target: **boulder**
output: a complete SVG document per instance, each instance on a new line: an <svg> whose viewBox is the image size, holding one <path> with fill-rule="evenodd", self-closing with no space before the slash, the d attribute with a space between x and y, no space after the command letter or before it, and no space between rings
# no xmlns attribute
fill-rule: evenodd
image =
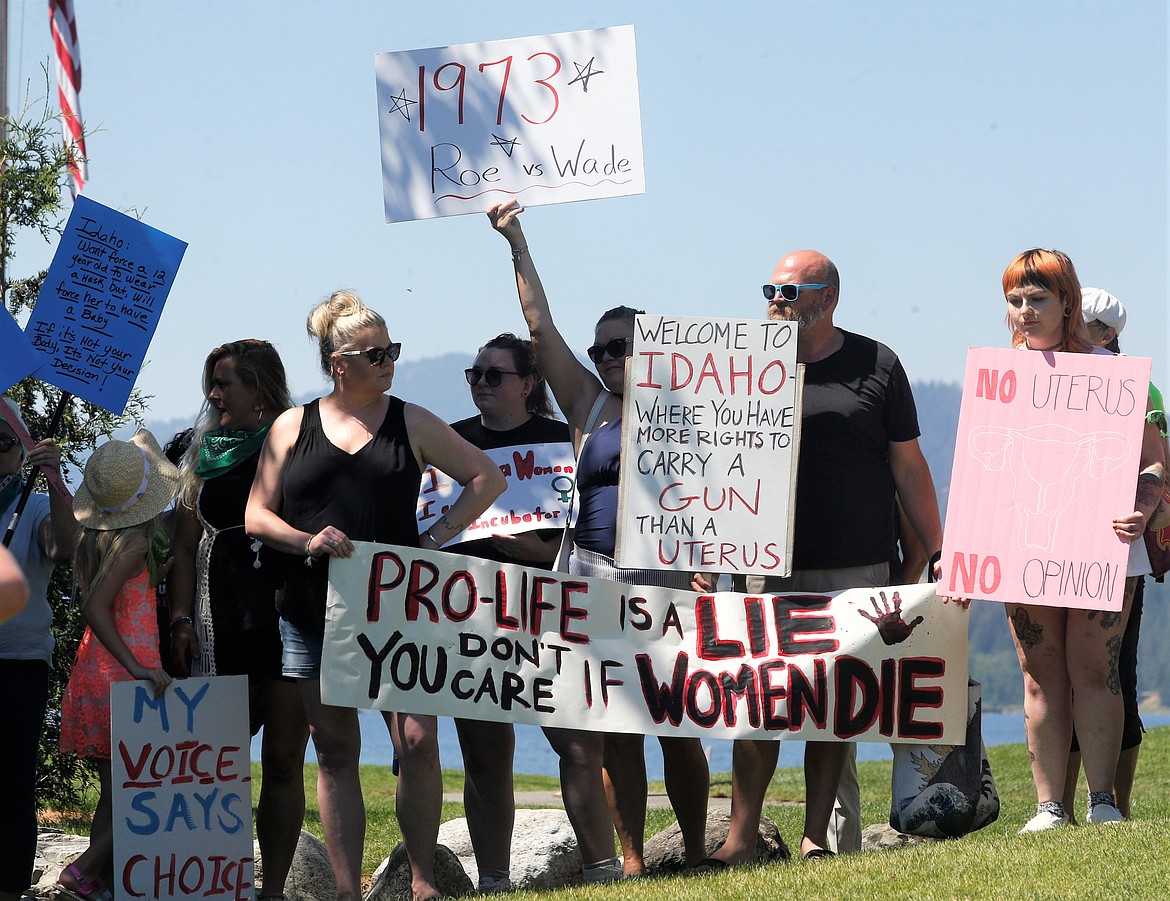
<svg viewBox="0 0 1170 901"><path fill-rule="evenodd" d="M325 844L310 832L302 831L287 879L284 893L288 901L335 901L337 894L336 882ZM261 885L262 865L257 847L255 852L256 862L256 883Z"/></svg>
<svg viewBox="0 0 1170 901"><path fill-rule="evenodd" d="M557 888L580 880L582 864L574 833L566 813L562 809L548 808L544 809L516 809L511 846L510 878L513 888L520 889ZM456 855L473 884L478 883L478 871L465 819L457 819L441 824L438 841Z"/></svg>
<svg viewBox="0 0 1170 901"><path fill-rule="evenodd" d="M644 848L643 857L648 872L679 873L687 868L682 833L676 822L647 841ZM761 862L776 861L788 862L791 855L774 821L766 817L761 817L757 842L756 860ZM730 824L730 811L725 809L709 810L705 840L705 852L708 856L721 846L727 837Z"/></svg>
<svg viewBox="0 0 1170 901"><path fill-rule="evenodd" d="M38 834L38 839L32 876L32 888L37 897L59 897L54 887L60 873L66 865L76 858L88 848L89 842L88 837L64 833L57 830L41 829Z"/></svg>
<svg viewBox="0 0 1170 901"><path fill-rule="evenodd" d="M883 850L930 843L938 840L928 837L914 836L901 833L885 823L879 823L868 826L863 829L862 836L861 851L868 851Z"/></svg>
<svg viewBox="0 0 1170 901"><path fill-rule="evenodd" d="M373 875L371 885L365 895L365 901L409 901L413 898L409 862L404 845L399 843L388 858L380 865ZM441 844L436 849L434 865L435 885L443 897L458 897L474 894L474 884L468 877L458 857L448 848Z"/></svg>

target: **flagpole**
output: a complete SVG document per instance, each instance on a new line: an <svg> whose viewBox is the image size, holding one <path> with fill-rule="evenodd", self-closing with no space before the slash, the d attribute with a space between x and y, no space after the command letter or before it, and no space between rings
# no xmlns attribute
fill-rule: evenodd
<svg viewBox="0 0 1170 901"><path fill-rule="evenodd" d="M9 58L8 47L9 40L8 27L8 0L0 0L0 59L2 63L0 67L0 140L7 138L7 127L4 121L8 114L8 75L7 71Z"/></svg>

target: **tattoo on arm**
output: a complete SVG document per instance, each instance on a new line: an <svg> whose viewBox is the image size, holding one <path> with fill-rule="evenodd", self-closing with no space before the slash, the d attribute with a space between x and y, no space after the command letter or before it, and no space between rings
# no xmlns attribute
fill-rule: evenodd
<svg viewBox="0 0 1170 901"><path fill-rule="evenodd" d="M1143 470L1139 475L1135 502L1137 506L1154 506L1160 498L1164 481L1164 476L1161 465Z"/></svg>

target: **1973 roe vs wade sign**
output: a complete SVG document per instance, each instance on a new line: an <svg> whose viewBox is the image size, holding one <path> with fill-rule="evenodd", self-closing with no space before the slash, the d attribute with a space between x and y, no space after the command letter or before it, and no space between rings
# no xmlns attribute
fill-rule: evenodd
<svg viewBox="0 0 1170 901"><path fill-rule="evenodd" d="M632 25L592 30L380 54L375 57L385 212L388 223L485 211L491 204L515 197L528 206L643 193L645 189L634 34Z"/></svg>
<svg viewBox="0 0 1170 901"><path fill-rule="evenodd" d="M802 370L796 365L796 323L642 315L636 318L634 356L627 370L624 405L616 562L622 567L789 575L791 568L795 476L799 439Z"/></svg>
<svg viewBox="0 0 1170 901"><path fill-rule="evenodd" d="M939 601L930 585L803 596L803 609L791 610L774 597L724 593L711 595L585 579L446 553L358 542L353 558L330 560L329 608L322 673L322 698L330 704L597 730L697 736L954 743L964 740L967 704L967 611Z"/></svg>

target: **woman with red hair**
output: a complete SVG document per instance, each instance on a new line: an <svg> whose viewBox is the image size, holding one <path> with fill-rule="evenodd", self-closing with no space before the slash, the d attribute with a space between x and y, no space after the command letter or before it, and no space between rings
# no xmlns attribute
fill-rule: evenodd
<svg viewBox="0 0 1170 901"><path fill-rule="evenodd" d="M1113 794L1113 779L1120 749L1124 713L1117 668L1117 658L1138 577L1151 570L1141 537L1150 516L1157 505L1164 479L1165 461L1156 425L1145 423L1135 499L1119 500L1120 515L1112 521L1117 538L1130 544L1130 552L1122 611L1112 612L1020 604L1005 605L1023 674L1026 732L1038 802L1036 815L1022 828L1021 834L1063 827L1070 821L1061 799L1073 725L1080 741L1089 793L1087 823L1113 823L1123 819ZM1003 290L1008 305L1007 320L1014 348L1042 352L1111 353L1091 343L1081 312L1082 292L1072 261L1060 251L1033 249L1018 255L1003 273Z"/></svg>

